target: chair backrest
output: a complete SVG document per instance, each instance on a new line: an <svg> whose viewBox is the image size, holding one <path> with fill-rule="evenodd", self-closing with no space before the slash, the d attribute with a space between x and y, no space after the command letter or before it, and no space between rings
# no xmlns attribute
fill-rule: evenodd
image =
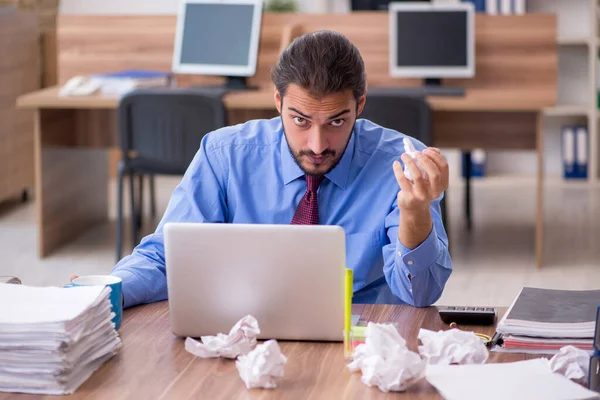
<svg viewBox="0 0 600 400"><path fill-rule="evenodd" d="M367 98L364 109L360 116L386 128L392 129L404 134L408 135L422 142L427 146L431 146L432 142L432 125L431 121L432 113L430 106L423 98L419 97L401 96L389 94L380 94L367 92Z"/></svg>
<svg viewBox="0 0 600 400"><path fill-rule="evenodd" d="M130 152L135 152L135 157L164 170L165 173L184 173L198 150L203 136L212 131L224 127L227 123L226 109L221 98L207 95L192 89L144 89L133 91L122 97L118 108L119 144L127 164Z"/></svg>

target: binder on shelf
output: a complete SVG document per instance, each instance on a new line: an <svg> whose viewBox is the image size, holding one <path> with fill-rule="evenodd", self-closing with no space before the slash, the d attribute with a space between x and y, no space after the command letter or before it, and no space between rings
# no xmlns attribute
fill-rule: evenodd
<svg viewBox="0 0 600 400"><path fill-rule="evenodd" d="M589 139L588 130L586 126L579 126L576 130L576 144L575 148L576 152L576 161L575 166L577 177L582 178L587 178L588 172L588 165L589 143Z"/></svg>
<svg viewBox="0 0 600 400"><path fill-rule="evenodd" d="M562 130L561 135L561 142L562 144L561 149L563 165L563 175L565 179L574 178L575 148L574 132L573 127L569 126L565 126Z"/></svg>
<svg viewBox="0 0 600 400"><path fill-rule="evenodd" d="M499 7L499 3L498 5L499 0L486 0L486 8L487 14L492 15L497 15L498 13Z"/></svg>
<svg viewBox="0 0 600 400"><path fill-rule="evenodd" d="M471 153L471 160L470 177L485 177L485 169L486 153L481 149L474 149ZM462 161L462 175L464 179L466 176L466 166L465 159L463 156Z"/></svg>
<svg viewBox="0 0 600 400"><path fill-rule="evenodd" d="M525 14L525 0L486 0L485 6L487 10L487 14L494 15L521 15Z"/></svg>
<svg viewBox="0 0 600 400"><path fill-rule="evenodd" d="M589 138L588 131L586 126L564 126L561 133L561 140L562 144L561 149L563 164L563 174L565 179L586 179L588 174L588 158Z"/></svg>
<svg viewBox="0 0 600 400"><path fill-rule="evenodd" d="M519 15L521 15L525 14L525 0L513 0L514 2L514 6L513 11L514 9L514 14Z"/></svg>
<svg viewBox="0 0 600 400"><path fill-rule="evenodd" d="M475 12L486 12L486 4L487 0L461 0L464 2L468 2L473 4L475 9Z"/></svg>

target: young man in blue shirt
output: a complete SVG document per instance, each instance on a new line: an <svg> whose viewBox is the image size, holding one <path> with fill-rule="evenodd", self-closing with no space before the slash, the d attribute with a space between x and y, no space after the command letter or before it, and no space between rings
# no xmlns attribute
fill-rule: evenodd
<svg viewBox="0 0 600 400"><path fill-rule="evenodd" d="M412 138L417 150L423 150L416 161L427 171L428 179L424 179L416 163L404 153L403 134L386 129L366 120L357 120L366 102L366 78L363 61L357 48L342 35L331 31L320 31L297 38L282 54L272 72L275 87L274 100L281 117L268 120L257 120L217 130L205 136L195 157L173 194L166 211L156 231L143 239L133 252L118 263L110 274L123 278L124 307L167 299L163 228L166 222L199 222L340 225L346 232L347 266L354 270L354 303L410 304L416 306L429 306L439 298L452 269L447 236L441 219L439 202L448 185L448 165L437 149L427 148ZM399 159L400 155L414 179L410 182L404 175Z"/></svg>

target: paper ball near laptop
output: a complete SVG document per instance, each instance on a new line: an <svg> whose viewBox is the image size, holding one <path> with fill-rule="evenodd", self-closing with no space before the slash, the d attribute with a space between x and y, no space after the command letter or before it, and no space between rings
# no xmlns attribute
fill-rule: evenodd
<svg viewBox="0 0 600 400"><path fill-rule="evenodd" d="M417 155L421 152L416 150L414 146L409 138L405 137L403 140L404 147L405 149L405 153L409 155L414 161L415 159L416 164L420 170L422 175L425 180L428 180L428 175L424 168L416 160ZM412 181L412 174L405 164L404 166L404 175L408 180Z"/></svg>

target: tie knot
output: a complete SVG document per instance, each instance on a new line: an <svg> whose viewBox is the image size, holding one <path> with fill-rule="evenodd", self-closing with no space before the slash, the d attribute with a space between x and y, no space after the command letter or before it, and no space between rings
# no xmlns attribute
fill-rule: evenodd
<svg viewBox="0 0 600 400"><path fill-rule="evenodd" d="M312 192L316 192L318 188L324 177L323 175L313 176L315 175L306 175L307 190Z"/></svg>

